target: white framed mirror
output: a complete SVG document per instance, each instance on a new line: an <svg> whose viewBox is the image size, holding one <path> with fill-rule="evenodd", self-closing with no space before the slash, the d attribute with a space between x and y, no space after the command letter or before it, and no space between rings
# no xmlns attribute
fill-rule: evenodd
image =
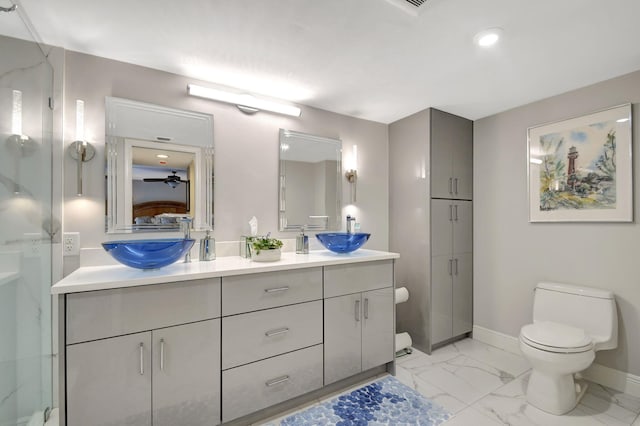
<svg viewBox="0 0 640 426"><path fill-rule="evenodd" d="M298 231L303 227L307 230L313 231L340 230L341 194L341 172L342 142L338 139L323 137L284 129L280 129L279 158L279 231Z"/></svg>
<svg viewBox="0 0 640 426"><path fill-rule="evenodd" d="M119 98L106 97L106 164L107 199L106 232L119 233L179 230L181 218L191 218L193 230L213 229L213 115L171 108Z"/></svg>

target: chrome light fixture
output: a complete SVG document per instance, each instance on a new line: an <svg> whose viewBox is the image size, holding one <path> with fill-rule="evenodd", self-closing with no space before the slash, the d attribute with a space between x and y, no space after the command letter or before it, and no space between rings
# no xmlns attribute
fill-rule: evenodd
<svg viewBox="0 0 640 426"><path fill-rule="evenodd" d="M346 171L345 176L347 180L350 184L351 199L351 203L356 203L357 179L357 145L353 145L351 161L349 167Z"/></svg>
<svg viewBox="0 0 640 426"><path fill-rule="evenodd" d="M187 84L187 92L189 95L218 101L231 104L235 104L242 112L249 114L253 114L259 111L263 110L296 117L301 116L301 109L293 105L254 97L253 95L242 93L237 93L220 89L209 88L193 84Z"/></svg>
<svg viewBox="0 0 640 426"><path fill-rule="evenodd" d="M77 190L76 195L80 197L83 195L83 183L82 179L83 171L83 163L91 160L95 155L95 149L90 143L84 140L84 101L80 100L76 100L76 122L75 141L71 143L68 149L71 158L77 161Z"/></svg>

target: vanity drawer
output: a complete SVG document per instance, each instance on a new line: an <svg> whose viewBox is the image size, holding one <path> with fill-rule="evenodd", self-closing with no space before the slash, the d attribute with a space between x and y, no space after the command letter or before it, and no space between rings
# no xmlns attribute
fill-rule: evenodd
<svg viewBox="0 0 640 426"><path fill-rule="evenodd" d="M322 299L322 268L313 268L226 277L222 279L223 316L230 315L314 300Z"/></svg>
<svg viewBox="0 0 640 426"><path fill-rule="evenodd" d="M316 301L277 308L222 318L222 366L223 370L313 345L322 343L323 337L323 330L322 301Z"/></svg>
<svg viewBox="0 0 640 426"><path fill-rule="evenodd" d="M324 267L324 297L326 298L389 287L393 286L394 281L392 260L335 265Z"/></svg>
<svg viewBox="0 0 640 426"><path fill-rule="evenodd" d="M222 387L223 423L323 387L323 350L321 345L311 347L254 363L224 371L222 375Z"/></svg>
<svg viewBox="0 0 640 426"><path fill-rule="evenodd" d="M220 317L221 307L220 278L207 279L96 291L68 294L66 298L66 343L70 344L176 325Z"/></svg>

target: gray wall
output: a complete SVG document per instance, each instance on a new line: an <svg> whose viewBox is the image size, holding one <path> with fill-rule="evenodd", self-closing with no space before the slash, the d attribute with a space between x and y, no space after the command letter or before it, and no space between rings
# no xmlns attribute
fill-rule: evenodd
<svg viewBox="0 0 640 426"><path fill-rule="evenodd" d="M359 156L358 185L358 200L356 206L346 206L343 211L343 218L348 213L355 214L364 231L373 233L367 248L384 250L388 248L388 137L386 124L353 118L309 107L302 107L302 117L296 118L262 112L254 115L245 115L234 106L188 96L186 92L187 83L199 83L194 79L111 60L68 51L66 55L65 80L65 144L70 144L74 133L75 119L75 99L85 100L86 139L96 144L97 157L87 165L85 172L85 197L75 197L75 163L65 155L65 186L64 230L81 232L81 248L94 248L107 239L104 230L104 170L105 96L114 96L213 114L214 118L215 167L215 227L214 234L218 241L233 241L249 231L247 223L254 214L258 218L260 233L269 231L283 238L294 238L294 233L278 233L278 175L279 127L339 139L343 141L343 153L350 153L352 145L358 145ZM349 186L344 181L342 200L349 200ZM65 258L66 263L77 265L77 260Z"/></svg>
<svg viewBox="0 0 640 426"><path fill-rule="evenodd" d="M640 224L636 223L528 223L527 166L527 128L540 124L565 119L628 102L640 103L640 71L524 106L476 121L474 133L474 324L512 336L518 336L520 328L531 321L533 289L538 281L551 280L609 289L615 292L619 313L619 346L616 350L599 352L595 361L605 366L640 375L640 250ZM635 187L639 189L638 174L640 163L637 139L634 144ZM634 104L633 133L639 136L640 109ZM636 194L634 203L636 218L640 199Z"/></svg>

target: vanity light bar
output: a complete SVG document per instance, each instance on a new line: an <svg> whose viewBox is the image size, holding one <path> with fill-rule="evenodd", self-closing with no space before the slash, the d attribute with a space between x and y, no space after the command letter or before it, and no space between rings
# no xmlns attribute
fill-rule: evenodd
<svg viewBox="0 0 640 426"><path fill-rule="evenodd" d="M249 94L243 94L230 92L218 89L208 88L192 84L187 84L187 91L189 95L199 97L210 99L227 103L234 104L242 110L247 107L256 110L263 110L298 117L301 115L301 109L295 106L268 100L256 98Z"/></svg>

